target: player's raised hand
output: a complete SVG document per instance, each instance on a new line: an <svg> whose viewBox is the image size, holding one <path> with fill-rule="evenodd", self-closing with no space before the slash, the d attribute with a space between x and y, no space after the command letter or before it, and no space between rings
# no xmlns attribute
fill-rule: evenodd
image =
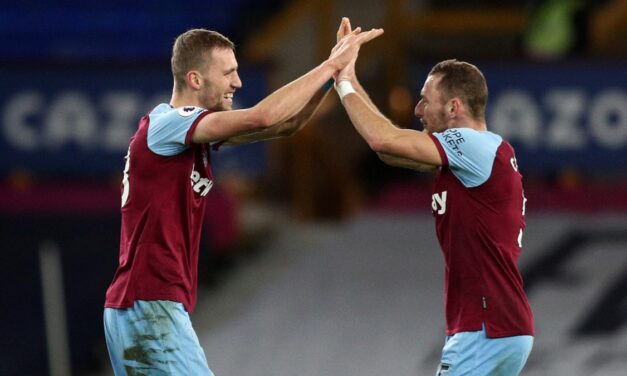
<svg viewBox="0 0 627 376"><path fill-rule="evenodd" d="M360 27L358 27L342 37L332 50L328 60L338 72L349 64L352 60L356 58L360 47L364 44L383 34L383 29L372 29L363 33Z"/></svg>
<svg viewBox="0 0 627 376"><path fill-rule="evenodd" d="M340 41L343 37L349 34L352 30L351 26L350 21L347 17L343 17L336 35L337 36L336 41L336 43Z"/></svg>
<svg viewBox="0 0 627 376"><path fill-rule="evenodd" d="M351 81L355 76L355 64L357 59L356 55L341 71L337 72L334 76L334 81L338 82L342 80L346 80ZM352 32L350 21L347 17L343 17L342 19L336 35L336 42L338 42L344 37Z"/></svg>

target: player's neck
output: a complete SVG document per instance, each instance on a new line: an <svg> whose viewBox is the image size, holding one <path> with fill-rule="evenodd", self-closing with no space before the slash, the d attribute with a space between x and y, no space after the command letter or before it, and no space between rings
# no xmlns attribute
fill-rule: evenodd
<svg viewBox="0 0 627 376"><path fill-rule="evenodd" d="M473 129L477 131L487 131L487 125L485 120L477 120L467 117L462 118L458 118L453 120L449 126L449 128L468 128Z"/></svg>
<svg viewBox="0 0 627 376"><path fill-rule="evenodd" d="M487 131L487 125L485 121L473 121L472 123L471 121L470 128L471 128L477 131Z"/></svg>
<svg viewBox="0 0 627 376"><path fill-rule="evenodd" d="M171 99L169 103L172 107L176 108L186 106L192 106L201 107L199 102L195 96L188 92L182 91L173 90Z"/></svg>

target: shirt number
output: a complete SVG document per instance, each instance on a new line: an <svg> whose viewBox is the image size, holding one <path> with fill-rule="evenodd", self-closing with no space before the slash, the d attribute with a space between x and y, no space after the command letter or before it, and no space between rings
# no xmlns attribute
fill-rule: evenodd
<svg viewBox="0 0 627 376"><path fill-rule="evenodd" d="M521 249L522 247L522 241L523 233L523 229L521 228L517 239L518 245ZM522 215L523 217L525 216L526 208L526 204L527 200L523 193L522 211Z"/></svg>
<svg viewBox="0 0 627 376"><path fill-rule="evenodd" d="M130 189L129 184L129 175L128 175L130 164L130 146L129 149L125 158L126 161L124 171L123 169L123 174L122 185L123 189L121 201L121 207L124 207L127 202L129 194Z"/></svg>

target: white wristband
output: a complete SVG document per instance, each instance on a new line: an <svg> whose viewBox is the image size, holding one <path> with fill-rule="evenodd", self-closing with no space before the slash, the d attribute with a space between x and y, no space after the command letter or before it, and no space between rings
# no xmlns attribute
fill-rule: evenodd
<svg viewBox="0 0 627 376"><path fill-rule="evenodd" d="M334 86L341 100L347 95L351 93L356 93L350 82L351 81L343 80Z"/></svg>

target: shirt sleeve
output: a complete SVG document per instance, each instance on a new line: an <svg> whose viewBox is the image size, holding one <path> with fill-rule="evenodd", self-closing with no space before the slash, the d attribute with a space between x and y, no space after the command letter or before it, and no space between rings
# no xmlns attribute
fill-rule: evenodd
<svg viewBox="0 0 627 376"><path fill-rule="evenodd" d="M190 143L191 134L200 120L210 112L200 107L187 106L160 113L154 113L150 114L150 123L148 131L148 147L155 153L164 156L172 156L180 153L184 151L189 147Z"/></svg>
<svg viewBox="0 0 627 376"><path fill-rule="evenodd" d="M453 128L441 133L433 133L434 138L437 140L445 154L449 167L453 173L462 183L466 187L476 187L484 183L490 177L497 150L502 141L501 137L493 133L485 131L481 132L468 128Z"/></svg>

